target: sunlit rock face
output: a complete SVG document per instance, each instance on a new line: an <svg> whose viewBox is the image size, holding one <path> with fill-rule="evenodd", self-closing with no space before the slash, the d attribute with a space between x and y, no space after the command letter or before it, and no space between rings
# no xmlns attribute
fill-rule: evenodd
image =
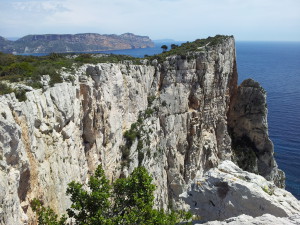
<svg viewBox="0 0 300 225"><path fill-rule="evenodd" d="M155 194L157 207L166 208L171 205L184 208L188 207L180 195L188 190L190 183L197 177L201 177L209 170L216 167L224 160L242 161L237 156L237 150L246 148L236 148L236 140L240 140L243 135L249 138L252 144L247 149L254 146L259 151L254 153L254 164L245 168L259 173L280 186L283 181L278 182L278 169L273 156L273 146L268 137L266 120L265 95L260 93L261 89L247 83L238 88L234 38L228 37L216 46L208 46L186 56L170 56L164 62L152 61L143 61L143 65L133 65L128 62L117 64L106 63L95 65L85 65L77 69L74 75L62 72L63 77L74 76L74 83L65 82L49 88L45 83L44 89L27 92L27 101L19 102L13 94L0 97L0 224L15 224L32 223L35 219L29 203L34 198L38 198L61 215L70 205L70 201L66 195L67 184L73 180L85 183L98 165L102 164L109 179L113 181L132 172L139 165L145 166L152 175L154 183L157 187ZM132 128L139 131L138 137L130 142L123 137L125 132ZM258 108L263 112L256 112L254 120L239 107L249 107L254 111ZM250 101L245 97L249 92L261 99L260 103ZM251 85L251 90L246 89Z"/></svg>
<svg viewBox="0 0 300 225"><path fill-rule="evenodd" d="M274 185L274 183L267 181L264 177L248 172L244 171L241 169L231 161L224 161L217 167L211 169L202 176L197 177L192 181L187 189L188 190L179 196L188 204L193 214L200 216L204 220L208 221L213 220L223 220L244 214L254 217L258 217L267 214L273 215L277 217L286 217L295 215L300 213L300 202L290 193Z"/></svg>

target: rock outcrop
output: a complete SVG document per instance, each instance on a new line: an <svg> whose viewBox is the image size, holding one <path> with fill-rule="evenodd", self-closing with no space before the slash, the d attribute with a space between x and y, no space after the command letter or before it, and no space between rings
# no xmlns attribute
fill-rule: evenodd
<svg viewBox="0 0 300 225"><path fill-rule="evenodd" d="M111 180L128 174L138 165L144 165L152 175L157 188L155 194L157 207L166 208L171 205L181 208L185 203L179 195L186 191L192 181L218 165L225 160L229 160L233 157L232 142L240 137L234 123L255 145L258 150L267 148L266 155L256 153L254 162L266 162L269 173L263 174L271 181L277 181L276 176L270 175L279 173L274 160L271 143L267 135L266 112L256 114L256 119L264 123L261 137L253 129L261 125L257 124L242 127L245 122L236 122L235 118L239 119L241 113L237 107L242 104L252 106L250 102L242 103L243 96L237 86L237 76L235 54L235 46L233 37L224 37L222 41L213 45L208 45L184 56L170 56L163 63L143 61L144 65L133 65L128 62L117 64L106 63L95 65L85 65L77 68L75 73L61 72L63 78L74 76L73 84L66 82L50 87L45 84L43 90L36 90L26 93L28 101L19 102L13 94L0 97L0 224L15 224L32 223L34 216L30 207L30 201L37 197L61 215L71 203L65 193L68 183L73 180L85 182L100 162ZM133 140L124 138L125 131L139 133ZM252 88L253 95L260 95L260 88Z"/></svg>
<svg viewBox="0 0 300 225"><path fill-rule="evenodd" d="M231 108L229 114L228 126L229 124L232 140L232 148L234 155L234 159L242 169L262 175L269 180L273 180L277 186L285 188L284 179L285 175L278 167L273 156L274 152L273 144L269 138L268 132L267 113L266 93L259 83L249 79L242 82L242 83L238 88L237 93L233 97L231 103Z"/></svg>
<svg viewBox="0 0 300 225"><path fill-rule="evenodd" d="M206 225L266 225L270 224L291 225L296 225L300 224L300 215L298 214L287 217L281 218L283 217L277 217L269 214L265 214L262 216L253 218L253 217L246 215L242 215L240 216L227 219L224 221L213 221L205 223L201 223L201 224Z"/></svg>
<svg viewBox="0 0 300 225"><path fill-rule="evenodd" d="M300 202L292 195L283 189L276 187L273 183L258 175L244 171L230 161L223 161L219 166L210 170L203 176L196 177L189 187L187 192L180 195L190 207L194 214L199 216L204 220L210 221L213 220L223 220L228 218L245 214L254 217L258 217L266 214L270 214L279 217L288 217L296 214L300 214Z"/></svg>
<svg viewBox="0 0 300 225"><path fill-rule="evenodd" d="M73 35L69 34L60 34L30 35L25 36L15 41L9 41L1 37L0 38L0 51L7 53L15 53L19 54L24 53L34 53L71 52L81 52L100 51L111 50L128 49L141 48L154 47L154 44L149 37L145 36L141 36L135 35L131 33L127 33L120 35L103 35L92 33L87 33L83 34L77 34Z"/></svg>

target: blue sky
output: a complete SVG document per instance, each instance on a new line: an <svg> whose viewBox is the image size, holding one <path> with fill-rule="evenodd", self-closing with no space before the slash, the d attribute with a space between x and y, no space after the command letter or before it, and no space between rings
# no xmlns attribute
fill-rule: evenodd
<svg viewBox="0 0 300 225"><path fill-rule="evenodd" d="M153 39L170 38L176 40L188 41L218 34L234 35L237 40L264 41L300 41L300 0L0 0L0 36L9 37L20 37L28 34L67 33L71 34L88 32L106 34L120 34L128 32L148 36Z"/></svg>

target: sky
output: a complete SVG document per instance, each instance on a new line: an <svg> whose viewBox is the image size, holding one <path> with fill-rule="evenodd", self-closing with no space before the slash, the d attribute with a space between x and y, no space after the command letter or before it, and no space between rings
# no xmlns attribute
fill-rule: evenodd
<svg viewBox="0 0 300 225"><path fill-rule="evenodd" d="M20 37L30 34L65 34L88 33L113 34L120 34L128 32L136 34L149 36L152 40L169 38L180 41L189 41L219 34L234 35L236 40L245 41L300 41L300 0L0 0L0 36L7 37Z"/></svg>

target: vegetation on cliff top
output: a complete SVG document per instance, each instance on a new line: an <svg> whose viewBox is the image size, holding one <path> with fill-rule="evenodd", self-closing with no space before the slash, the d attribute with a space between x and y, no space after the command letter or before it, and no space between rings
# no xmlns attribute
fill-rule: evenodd
<svg viewBox="0 0 300 225"><path fill-rule="evenodd" d="M171 45L171 50L169 51L165 51L167 50L166 46L162 46L163 50L162 54L151 56L147 56L146 59L152 60L156 59L160 62L164 60L168 57L174 55L179 55L183 57L184 58L186 58L189 53L203 51L207 50L207 48L215 46L221 43L228 38L233 36L217 35L214 37L209 37L205 39L198 39L192 42L188 42L184 43L179 46L178 46L174 44Z"/></svg>
<svg viewBox="0 0 300 225"><path fill-rule="evenodd" d="M218 35L217 36L204 39L197 39L196 41L184 43L180 46L173 44L170 51L165 51L167 50L164 45L164 52L160 54L152 56L147 56L143 59L124 55L102 54L64 54L52 53L46 56L25 56L0 53L0 84L8 87L4 89L0 88L0 95L1 95L13 92L17 93L23 91L22 95L25 96L25 91L21 90L19 91L9 86L10 83L17 82L35 88L41 88L41 77L44 75L49 75L51 79L49 84L52 86L56 83L63 82L64 78L60 75L63 71L67 71L72 74L75 73L75 69L80 66L87 63L93 64L102 63L121 63L128 62L139 65L143 64L146 58L150 63L156 58L160 64L162 62L168 57L174 55L180 55L184 60L188 57L189 53L197 51L203 51L210 47L217 45L230 36L226 36ZM23 96L20 100L25 100Z"/></svg>
<svg viewBox="0 0 300 225"><path fill-rule="evenodd" d="M126 178L119 178L111 185L105 176L104 171L99 165L94 174L90 179L86 188L83 184L73 181L68 185L67 192L72 202L71 206L67 211L68 217L76 224L93 225L97 224L108 225L120 224L129 225L135 224L138 225L147 224L170 225L189 220L192 214L182 211L178 211L170 210L170 213L163 210L154 209L154 194L155 186L152 182L152 178L144 167L138 167L133 171L131 175ZM37 215L39 224L56 225L66 224L67 216L63 216L59 219L52 209L44 207L40 201L36 199L31 202L31 206Z"/></svg>

